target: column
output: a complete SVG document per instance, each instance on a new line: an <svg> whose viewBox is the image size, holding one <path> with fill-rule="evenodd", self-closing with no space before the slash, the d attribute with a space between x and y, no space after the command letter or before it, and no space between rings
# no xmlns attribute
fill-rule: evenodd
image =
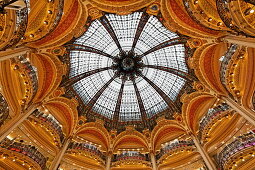
<svg viewBox="0 0 255 170"><path fill-rule="evenodd" d="M202 157L207 166L210 170L217 170L216 166L215 165L211 159L209 155L201 145L197 137L192 134L191 136L198 151Z"/></svg>
<svg viewBox="0 0 255 170"><path fill-rule="evenodd" d="M229 43L237 44L240 45L250 47L255 48L255 38L249 38L242 36L229 35L223 38L223 40L227 41Z"/></svg>
<svg viewBox="0 0 255 170"><path fill-rule="evenodd" d="M112 152L110 151L107 156L106 161L106 170L110 170L111 166Z"/></svg>
<svg viewBox="0 0 255 170"><path fill-rule="evenodd" d="M5 60L13 58L18 56L23 55L31 51L32 51L32 49L28 47L17 47L19 48L7 49L4 51L0 51L0 62Z"/></svg>
<svg viewBox="0 0 255 170"><path fill-rule="evenodd" d="M18 126L32 114L34 110L38 108L40 104L34 104L32 105L26 109L25 108L24 112L20 114L13 118L1 127L0 132L0 141L1 141L7 136Z"/></svg>
<svg viewBox="0 0 255 170"><path fill-rule="evenodd" d="M228 97L222 96L223 97L219 97L221 98L231 107L236 111L243 117L248 121L254 126L255 126L255 112L252 111L239 104L232 99Z"/></svg>
<svg viewBox="0 0 255 170"><path fill-rule="evenodd" d="M68 137L65 141L62 147L57 154L54 159L49 169L50 170L57 170L58 167L68 147L70 142L72 141L72 137Z"/></svg>
<svg viewBox="0 0 255 170"><path fill-rule="evenodd" d="M152 166L152 170L157 170L157 167L155 155L151 150L150 155Z"/></svg>

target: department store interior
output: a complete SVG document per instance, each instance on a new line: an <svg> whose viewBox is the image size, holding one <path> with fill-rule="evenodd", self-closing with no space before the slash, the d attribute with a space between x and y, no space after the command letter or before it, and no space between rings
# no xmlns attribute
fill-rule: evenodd
<svg viewBox="0 0 255 170"><path fill-rule="evenodd" d="M7 170L255 170L255 164L255 0L0 0L0 169Z"/></svg>

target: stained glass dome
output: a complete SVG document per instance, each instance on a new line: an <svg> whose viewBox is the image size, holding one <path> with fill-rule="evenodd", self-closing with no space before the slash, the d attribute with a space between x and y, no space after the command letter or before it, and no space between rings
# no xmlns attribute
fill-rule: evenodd
<svg viewBox="0 0 255 170"><path fill-rule="evenodd" d="M70 68L68 85L72 87L79 96L90 111L100 114L109 119L122 122L131 121L143 121L152 117L156 114L168 109L174 109L173 103L186 82L182 75L188 73L185 54L185 45L186 39L173 32L165 28L156 16L151 16L144 12L137 12L127 15L106 14L99 19L93 21L87 31L80 37L75 40L68 48L70 52Z"/></svg>

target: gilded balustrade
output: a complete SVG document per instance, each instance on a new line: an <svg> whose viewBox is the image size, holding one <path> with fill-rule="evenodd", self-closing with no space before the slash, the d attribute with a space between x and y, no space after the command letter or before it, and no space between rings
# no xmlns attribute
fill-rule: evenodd
<svg viewBox="0 0 255 170"><path fill-rule="evenodd" d="M232 1L228 0L216 0L216 4L218 12L220 16L220 17L226 26L232 30L233 30L232 34L241 35L245 36L246 37L253 37L254 39L254 35L252 35L243 30L242 26L236 25L235 21L235 16L233 16L231 9L232 11L233 7L231 7L235 5L231 4ZM235 10L234 12L243 12L241 11ZM244 13L243 16L245 15Z"/></svg>
<svg viewBox="0 0 255 170"><path fill-rule="evenodd" d="M253 131L251 131L238 137L232 142L226 146L225 147L218 155L217 157L218 163L221 169L225 169L225 166L232 158L236 156L239 158L238 153L244 153L246 150L254 156L255 153L249 150L252 149L253 149L254 152L255 146L255 132Z"/></svg>
<svg viewBox="0 0 255 170"><path fill-rule="evenodd" d="M227 85L226 78L226 73L228 69L227 70L230 61L238 48L239 48L238 45L234 44L231 44L227 51L226 52L224 56L221 56L223 57L219 60L221 60L220 73L220 77L221 81L225 86Z"/></svg>
<svg viewBox="0 0 255 170"><path fill-rule="evenodd" d="M208 133L210 130L211 126L217 122L219 120L224 117L225 117L229 116L233 114L233 113L232 109L230 112L230 106L224 103L220 105L219 105L216 107L209 109L207 113L204 115L200 121L199 128L199 132L198 136L201 141L207 140L206 139L206 137Z"/></svg>
<svg viewBox="0 0 255 170"><path fill-rule="evenodd" d="M36 162L41 168L42 169L46 169L46 166L47 158L41 153L39 151L35 146L27 145L26 145L22 143L23 141L16 142L15 139L9 140L11 139L5 138L0 144L0 148L6 149L10 151L19 153L30 158Z"/></svg>
<svg viewBox="0 0 255 170"><path fill-rule="evenodd" d="M5 50L16 46L24 36L24 35L26 31L28 20L28 8L22 8L24 9L16 10L15 12L16 14L15 27L12 38L9 41L8 39L8 44L7 44L3 47L0 50ZM25 1L28 2L30 1Z"/></svg>
<svg viewBox="0 0 255 170"><path fill-rule="evenodd" d="M156 155L156 159L160 162L165 159L169 156L171 156L175 151L175 153L177 152L181 152L185 150L190 151L196 150L196 148L193 141L192 140L190 141L183 141L175 140L168 143L169 144L162 145L162 147L159 153Z"/></svg>
<svg viewBox="0 0 255 170"><path fill-rule="evenodd" d="M53 116L49 114L45 114L37 110L35 110L29 118L28 116L28 120L29 120L35 124L41 124L43 126L53 134L55 140L54 140L57 146L62 146L65 136L62 130L62 126L60 124Z"/></svg>
<svg viewBox="0 0 255 170"><path fill-rule="evenodd" d="M211 9L212 6L213 5L206 1L201 2L203 1L194 0L196 1L190 0L183 0L183 3L186 10L190 17L200 25L209 29L214 30L223 30L227 29L224 24L223 24L221 19L218 15L217 10Z"/></svg>
<svg viewBox="0 0 255 170"><path fill-rule="evenodd" d="M38 88L38 77L37 72L35 67L31 65L31 64L24 56L20 56L18 57L21 64L21 66L26 72L31 81L32 85L31 83L32 90L33 90L31 99L34 99L32 98L36 95Z"/></svg>
<svg viewBox="0 0 255 170"><path fill-rule="evenodd" d="M139 164L140 165L144 165L149 167L151 166L151 162L150 157L148 154L141 153L140 151L122 151L122 152L118 154L114 154L112 160L112 166L115 167L122 165L135 165Z"/></svg>
<svg viewBox="0 0 255 170"><path fill-rule="evenodd" d="M228 92L228 94L232 99L234 98L239 99L240 95L239 96L240 90L236 85L234 82L234 73L239 60L245 57L244 56L246 52L246 47L242 46L243 47L236 45L238 44L231 44L226 52L220 59L221 63L220 64L220 78L221 82L225 88Z"/></svg>
<svg viewBox="0 0 255 170"><path fill-rule="evenodd" d="M105 154L102 153L98 148L99 147L97 147L92 144L88 143L83 143L73 142L69 144L67 151L67 153L81 153L87 156L92 157L95 159L96 159L103 164L105 164L106 158Z"/></svg>

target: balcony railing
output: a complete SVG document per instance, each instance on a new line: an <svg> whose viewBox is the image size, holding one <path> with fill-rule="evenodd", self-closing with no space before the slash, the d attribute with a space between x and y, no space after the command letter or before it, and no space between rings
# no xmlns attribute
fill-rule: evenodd
<svg viewBox="0 0 255 170"><path fill-rule="evenodd" d="M193 141L192 140L188 141L182 141L176 140L178 141L173 141L168 144L164 146L163 147L160 151L160 153L156 155L156 159L158 160L162 158L164 155L168 155L167 154L177 150L183 150L185 148L190 147L194 149L195 149L195 146Z"/></svg>
<svg viewBox="0 0 255 170"><path fill-rule="evenodd" d="M68 151L78 150L79 151L83 151L90 154L91 155L93 155L100 158L104 163L106 159L106 156L95 146L91 144L87 143L81 143L73 142L71 143L70 143L68 147Z"/></svg>
<svg viewBox="0 0 255 170"><path fill-rule="evenodd" d="M49 114L45 114L37 110L35 110L31 116L30 115L29 119L34 119L34 121L45 124L50 128L53 133L57 134L58 138L59 136L60 143L63 143L63 141L65 137L60 124L53 116Z"/></svg>
<svg viewBox="0 0 255 170"><path fill-rule="evenodd" d="M114 154L112 158L112 167L118 167L122 165L137 165L145 167L149 167L153 166L151 164L150 156L148 154L144 154L138 151L123 151L119 154Z"/></svg>
<svg viewBox="0 0 255 170"><path fill-rule="evenodd" d="M241 136L237 137L234 141L229 144L218 154L217 159L218 157L218 162L221 168L223 169L226 162L234 155L239 152L243 152L247 149L252 147L255 148L255 134L252 130L251 132L244 134Z"/></svg>
<svg viewBox="0 0 255 170"><path fill-rule="evenodd" d="M253 38L255 37L243 31L237 26L235 24L233 19L232 12L234 12L235 11L231 11L231 0L216 0L216 4L219 15L221 19L227 27L233 30L234 31L233 34L241 35L249 37L253 37ZM252 2L255 0L245 0L252 4Z"/></svg>
<svg viewBox="0 0 255 170"><path fill-rule="evenodd" d="M229 64L238 47L239 46L235 44L231 44L227 51L223 57L223 60L221 61L220 72L220 77L222 84L226 85L225 86L227 85L226 78L226 73L228 69Z"/></svg>
<svg viewBox="0 0 255 170"><path fill-rule="evenodd" d="M149 161L150 161L148 154L143 154L137 151L128 151L126 152L122 152L121 154L117 154L113 156L113 162L120 161L134 160Z"/></svg>
<svg viewBox="0 0 255 170"><path fill-rule="evenodd" d="M9 109L7 101L5 99L1 93L0 94L0 127L3 125L8 118L9 114Z"/></svg>
<svg viewBox="0 0 255 170"><path fill-rule="evenodd" d="M24 35L26 31L28 20L28 8L23 8L19 10L14 11L16 12L16 15L15 28L13 37L9 40L7 45L1 48L0 50L5 50L9 48L13 47L20 42L20 41ZM29 0L25 1L28 2L29 2ZM3 8L3 12L5 11Z"/></svg>
<svg viewBox="0 0 255 170"><path fill-rule="evenodd" d="M58 25L59 24L63 14L64 4L64 0L59 0L58 11L54 21L52 25L50 30L49 31L50 34Z"/></svg>
<svg viewBox="0 0 255 170"><path fill-rule="evenodd" d="M46 164L47 160L38 150L35 146L27 145L26 145L21 142L17 142L13 140L11 140L7 138L5 138L2 142L1 140L0 147L3 148L4 148L11 151L20 153L30 158L36 162L41 168L41 169L45 169L46 168Z"/></svg>
<svg viewBox="0 0 255 170"><path fill-rule="evenodd" d="M223 112L230 109L230 106L224 103L218 106L213 108L214 109L209 109L209 110L204 116L201 120L199 126L199 137L201 140L202 136L202 135L207 126L212 122L217 119L222 117L223 116L225 115L221 115L222 113Z"/></svg>
<svg viewBox="0 0 255 170"><path fill-rule="evenodd" d="M196 12L194 11L199 9L193 9L191 3L195 3L193 1L187 0L183 0L183 3L186 10L189 16L196 22L200 25L206 27L208 28L206 29L210 29L213 30L213 28L208 27L208 26L205 21L202 20L196 17ZM211 27L215 27L214 26L211 22Z"/></svg>
<svg viewBox="0 0 255 170"><path fill-rule="evenodd" d="M37 92L38 88L38 77L37 72L35 67L31 65L31 63L23 56L19 56L19 60L22 65L23 68L26 72L30 79L32 83L32 89L33 91L31 100L32 99L33 99Z"/></svg>

